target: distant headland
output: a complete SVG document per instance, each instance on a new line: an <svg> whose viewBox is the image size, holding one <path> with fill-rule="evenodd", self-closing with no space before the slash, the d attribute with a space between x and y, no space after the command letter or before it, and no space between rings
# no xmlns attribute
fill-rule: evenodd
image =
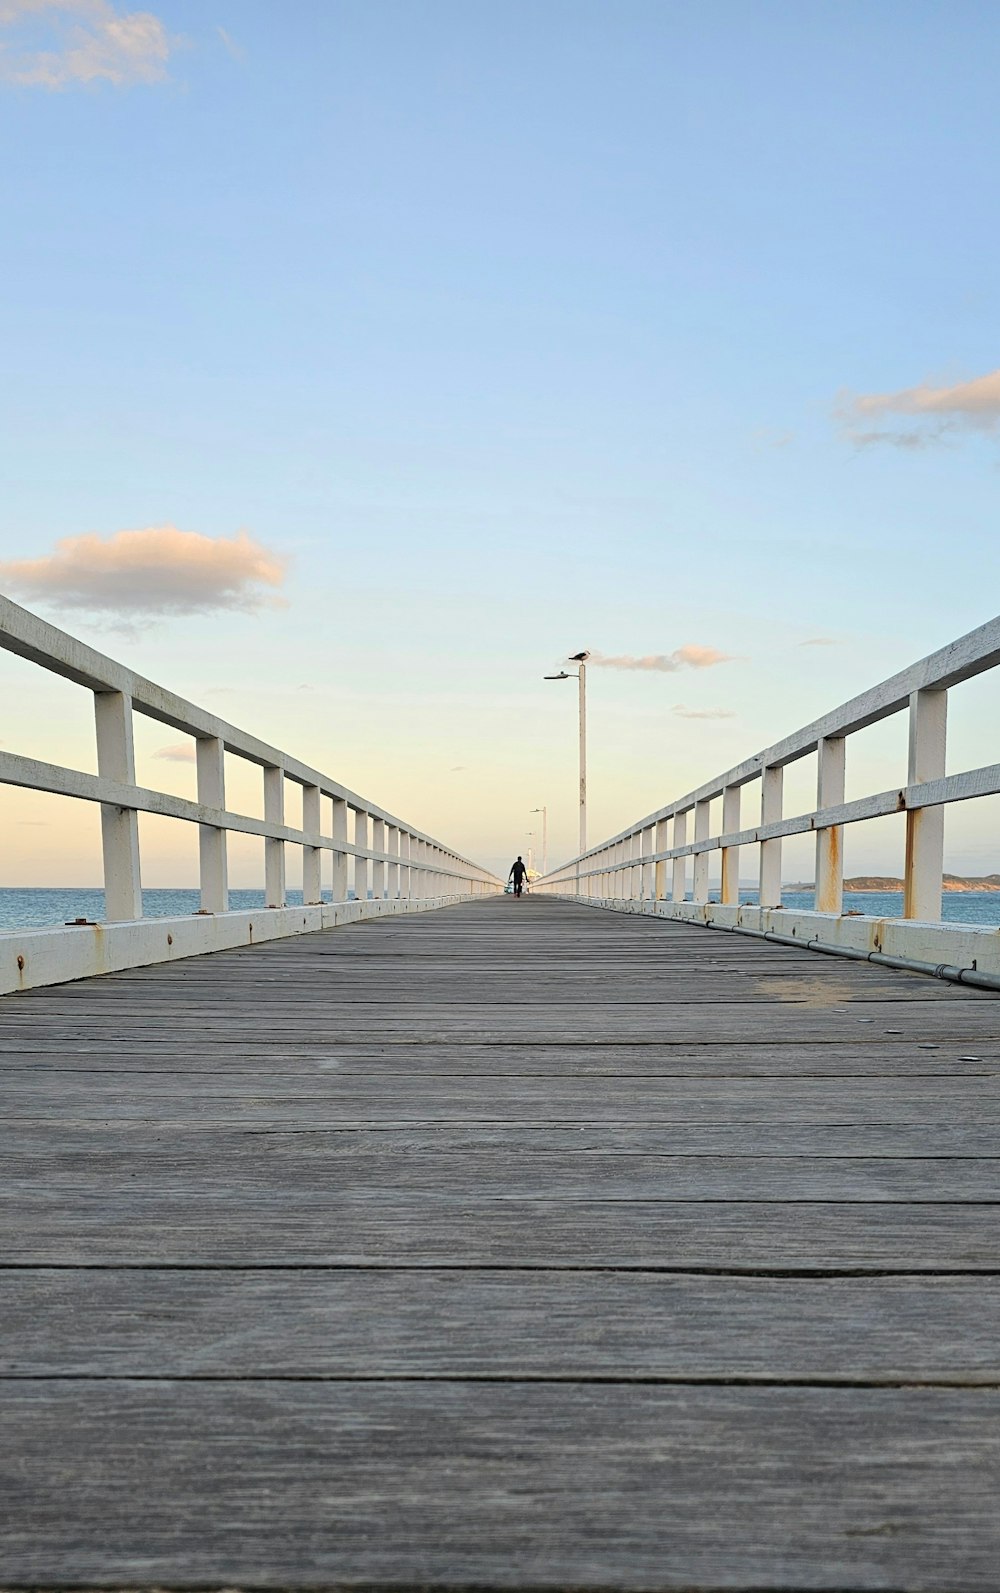
<svg viewBox="0 0 1000 1593"><path fill-rule="evenodd" d="M985 876L962 877L951 874L943 874L942 887L943 892L1000 892L1000 874L995 873ZM905 884L901 878L881 876L858 876L844 879L842 888L848 892L902 892ZM781 888L789 892L814 890L814 884L810 882L785 885Z"/></svg>

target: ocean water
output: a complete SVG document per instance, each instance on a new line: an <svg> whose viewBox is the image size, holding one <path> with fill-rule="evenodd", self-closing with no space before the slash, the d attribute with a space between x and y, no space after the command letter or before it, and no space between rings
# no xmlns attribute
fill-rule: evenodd
<svg viewBox="0 0 1000 1593"><path fill-rule="evenodd" d="M98 923L104 918L104 891L99 888L14 888L0 888L0 932L28 928L48 927L70 923L79 918ZM144 916L155 918L179 916L195 913L201 903L198 889L143 889ZM231 910L255 910L264 906L264 890L242 890L230 889ZM288 906L302 905L302 891L288 890L287 895ZM331 894L326 892L323 900L332 900Z"/></svg>
<svg viewBox="0 0 1000 1593"><path fill-rule="evenodd" d="M98 923L104 917L104 894L100 888L7 888L0 888L0 932L59 925L81 918ZM946 893L943 902L943 921L1000 927L1000 892ZM144 912L149 918L179 916L198 911L199 893L194 889L147 889L143 891ZM880 917L901 916L903 894L886 892L845 892L844 909ZM232 910L249 910L264 907L263 890L231 890L230 899ZM782 905L790 909L811 910L814 904L811 892L785 892ZM754 905L758 896L754 890L741 891L741 901ZM302 892L289 890L287 897L289 905L301 905Z"/></svg>

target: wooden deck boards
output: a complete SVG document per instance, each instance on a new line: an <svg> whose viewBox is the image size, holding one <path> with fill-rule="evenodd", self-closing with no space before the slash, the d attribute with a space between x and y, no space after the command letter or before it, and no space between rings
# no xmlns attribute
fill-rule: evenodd
<svg viewBox="0 0 1000 1593"><path fill-rule="evenodd" d="M706 1589L993 1590L1000 1579L1000 1001L988 994L694 928L539 900L506 899L384 921L0 1000L4 1154L0 1169L0 1580L7 1586Z"/></svg>

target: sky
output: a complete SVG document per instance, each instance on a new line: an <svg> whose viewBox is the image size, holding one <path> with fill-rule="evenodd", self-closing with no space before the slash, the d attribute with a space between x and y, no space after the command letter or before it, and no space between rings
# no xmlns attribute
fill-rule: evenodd
<svg viewBox="0 0 1000 1593"><path fill-rule="evenodd" d="M322 770L491 867L540 844L538 806L548 807L550 863L576 852L575 687L541 679L582 647L605 656L589 670L590 838L595 843L994 614L1000 445L1000 16L991 0L613 0L151 0L0 0L0 591L113 656ZM100 879L98 817L86 804L0 792L0 883L92 884ZM2 655L0 741L8 751L94 768L89 694ZM986 680L953 692L950 770L995 761L998 691ZM896 785L905 773L905 724L897 720L850 742L849 795ZM960 873L1000 869L993 800L948 812L947 865ZM150 885L196 882L193 827L143 819L143 876ZM140 779L193 795L193 769L174 733L139 724ZM847 871L901 872L902 825L893 819L848 832ZM788 812L813 806L814 759L789 772ZM232 882L259 883L259 843L236 842ZM230 804L259 812L259 776L234 768ZM807 842L787 848L786 878L812 878Z"/></svg>

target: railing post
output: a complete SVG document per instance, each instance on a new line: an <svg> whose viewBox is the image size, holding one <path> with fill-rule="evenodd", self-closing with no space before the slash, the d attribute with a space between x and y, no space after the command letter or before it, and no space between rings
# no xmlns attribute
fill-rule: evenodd
<svg viewBox="0 0 1000 1593"><path fill-rule="evenodd" d="M228 911L227 832L213 825L199 824L200 909L205 913L223 913ZM223 740L215 737L198 737L196 743L197 798L202 805L217 809L225 809L225 773Z"/></svg>
<svg viewBox="0 0 1000 1593"><path fill-rule="evenodd" d="M372 864L372 891L374 899L378 901L383 900L385 893L385 886L386 864L382 861L374 860ZM385 840L385 821L375 818L372 823L372 851L386 851Z"/></svg>
<svg viewBox="0 0 1000 1593"><path fill-rule="evenodd" d="M354 856L354 891L356 900L363 902L368 900L368 859L363 856ZM368 846L368 813L363 810L355 810L355 823L354 844L367 852Z"/></svg>
<svg viewBox="0 0 1000 1593"><path fill-rule="evenodd" d="M399 837L400 867L400 898L409 899L412 895L412 872L410 866L411 838L408 832L400 831Z"/></svg>
<svg viewBox="0 0 1000 1593"><path fill-rule="evenodd" d="M142 917L142 903L137 810L101 803L101 817L106 921L112 922L133 921ZM128 786L135 786L135 768L131 698L122 692L95 692L94 697L98 771L100 777Z"/></svg>
<svg viewBox="0 0 1000 1593"><path fill-rule="evenodd" d="M939 806L907 810L903 917L935 922L941 918L944 850L944 808ZM909 705L908 785L945 778L946 769L947 690L922 689L911 693Z"/></svg>
<svg viewBox="0 0 1000 1593"><path fill-rule="evenodd" d="M667 891L667 860L660 860L654 864L654 899L658 901L666 899ZM656 822L654 838L654 852L658 853L669 849L669 819L661 819Z"/></svg>
<svg viewBox="0 0 1000 1593"><path fill-rule="evenodd" d="M762 841L759 848L759 906L764 907L781 907L782 841L779 837ZM767 766L762 770L761 825L780 822L783 816L783 766Z"/></svg>
<svg viewBox="0 0 1000 1593"><path fill-rule="evenodd" d="M693 902L703 904L708 903L709 885L709 867L710 853L706 851L694 853L693 888ZM694 842L707 840L710 836L710 799L702 799L695 804L694 815Z"/></svg>
<svg viewBox="0 0 1000 1593"><path fill-rule="evenodd" d="M398 860L400 848L400 833L398 827L389 824L387 828L386 845L386 850L394 860L389 863L387 871L387 895L390 900L396 900L400 894L400 866Z"/></svg>
<svg viewBox="0 0 1000 1593"><path fill-rule="evenodd" d="M648 860L654 849L655 827L646 827L642 832L641 840L642 852L642 860L640 882L640 892L643 902L653 899L654 893L654 865Z"/></svg>
<svg viewBox="0 0 1000 1593"><path fill-rule="evenodd" d="M265 905L269 908L279 908L285 906L285 843L281 839L265 837ZM265 766L263 773L264 793L264 817L266 822L278 825L284 825L284 772L282 766Z"/></svg>
<svg viewBox="0 0 1000 1593"><path fill-rule="evenodd" d="M843 882L842 825L834 825L817 830L816 859L816 874L814 907L816 911L840 915L842 910ZM845 802L846 740L840 736L821 739L818 746L817 810L837 806Z"/></svg>
<svg viewBox="0 0 1000 1593"><path fill-rule="evenodd" d="M686 891L687 860L686 855L673 858L671 900L675 902L685 901ZM673 849L685 846L687 842L687 811L676 813L673 823Z"/></svg>
<svg viewBox="0 0 1000 1593"><path fill-rule="evenodd" d="M345 902L348 898L348 853L335 849L332 853L332 898L334 902ZM345 799L332 797L332 838L335 843L346 843L348 838L348 807Z"/></svg>
<svg viewBox="0 0 1000 1593"><path fill-rule="evenodd" d="M726 905L739 905L739 870L740 848L736 846L722 847L721 901ZM739 831L741 823L741 787L735 785L724 788L722 810L722 834L731 834Z"/></svg>
<svg viewBox="0 0 1000 1593"><path fill-rule="evenodd" d="M303 904L320 904L322 899L321 878L321 868L322 848L303 844L302 876ZM321 792L317 785L305 785L302 794L302 827L305 832L319 835L321 828Z"/></svg>

